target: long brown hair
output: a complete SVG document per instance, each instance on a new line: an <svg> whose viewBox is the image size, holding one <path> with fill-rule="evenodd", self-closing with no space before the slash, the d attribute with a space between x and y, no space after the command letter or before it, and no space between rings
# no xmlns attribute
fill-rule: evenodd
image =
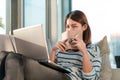
<svg viewBox="0 0 120 80"><path fill-rule="evenodd" d="M81 24L82 26L86 24L87 25L87 29L83 32L83 40L86 44L87 46L90 42L91 44L91 30L89 25L88 22L86 15L81 11L77 10L73 11L71 11L71 12L67 14L65 21L65 27L66 25L68 17L69 18Z"/></svg>

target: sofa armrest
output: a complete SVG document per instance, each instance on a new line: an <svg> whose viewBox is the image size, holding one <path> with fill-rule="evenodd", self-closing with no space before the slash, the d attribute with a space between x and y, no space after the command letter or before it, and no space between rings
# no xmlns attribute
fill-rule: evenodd
<svg viewBox="0 0 120 80"><path fill-rule="evenodd" d="M120 80L120 68L116 68L118 69L112 69L112 80Z"/></svg>

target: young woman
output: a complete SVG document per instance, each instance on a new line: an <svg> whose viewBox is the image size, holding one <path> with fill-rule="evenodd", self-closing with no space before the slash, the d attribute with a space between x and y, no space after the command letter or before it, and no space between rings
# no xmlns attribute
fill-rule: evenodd
<svg viewBox="0 0 120 80"><path fill-rule="evenodd" d="M91 41L91 32L90 27L88 23L87 19L85 15L82 11L76 10L71 12L66 16L65 23L66 31L72 32L74 35L77 32L79 32L79 36L75 37L74 38L71 42L72 43L69 43L72 48L73 49L66 50L67 48L66 42L69 41L68 39L57 42L55 46L52 48L51 55L51 60L55 62L64 68L70 71L71 73L66 74L72 79L70 80L98 80L99 76L99 74L101 67L101 61L100 52L98 46L96 44L92 44Z"/></svg>

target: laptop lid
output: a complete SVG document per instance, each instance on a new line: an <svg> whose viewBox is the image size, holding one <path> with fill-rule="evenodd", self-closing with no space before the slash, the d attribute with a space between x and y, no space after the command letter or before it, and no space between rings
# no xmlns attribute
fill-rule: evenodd
<svg viewBox="0 0 120 80"><path fill-rule="evenodd" d="M35 59L37 59L45 61L45 60L47 61L49 60L49 56L46 40L44 34L43 27L40 23L39 25L35 25L23 28L17 29L13 31L15 37L14 41L15 39L16 48L16 52L32 58Z"/></svg>
<svg viewBox="0 0 120 80"><path fill-rule="evenodd" d="M14 53L14 48L12 44L10 39L9 38L9 37L13 38L13 36L8 35L0 34L0 52L3 51L13 51Z"/></svg>
<svg viewBox="0 0 120 80"><path fill-rule="evenodd" d="M44 34L42 25L34 25L32 26L31 26L23 28L18 29L13 31L14 35L15 36L14 41L16 45L16 52L24 55L31 58L36 59L37 59L40 64L43 64L47 66L48 67L52 68L61 72L70 72L68 71L56 64L54 64L50 61L49 56L47 45L47 44Z"/></svg>

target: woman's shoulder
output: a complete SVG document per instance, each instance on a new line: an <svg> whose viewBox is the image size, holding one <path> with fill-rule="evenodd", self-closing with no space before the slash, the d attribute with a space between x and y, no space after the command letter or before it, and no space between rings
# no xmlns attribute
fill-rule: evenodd
<svg viewBox="0 0 120 80"><path fill-rule="evenodd" d="M87 45L87 48L94 49L95 49L99 48L97 44L95 43L91 43Z"/></svg>
<svg viewBox="0 0 120 80"><path fill-rule="evenodd" d="M92 44L87 45L87 48L88 52L94 55L100 55L100 50L97 44L90 43Z"/></svg>

